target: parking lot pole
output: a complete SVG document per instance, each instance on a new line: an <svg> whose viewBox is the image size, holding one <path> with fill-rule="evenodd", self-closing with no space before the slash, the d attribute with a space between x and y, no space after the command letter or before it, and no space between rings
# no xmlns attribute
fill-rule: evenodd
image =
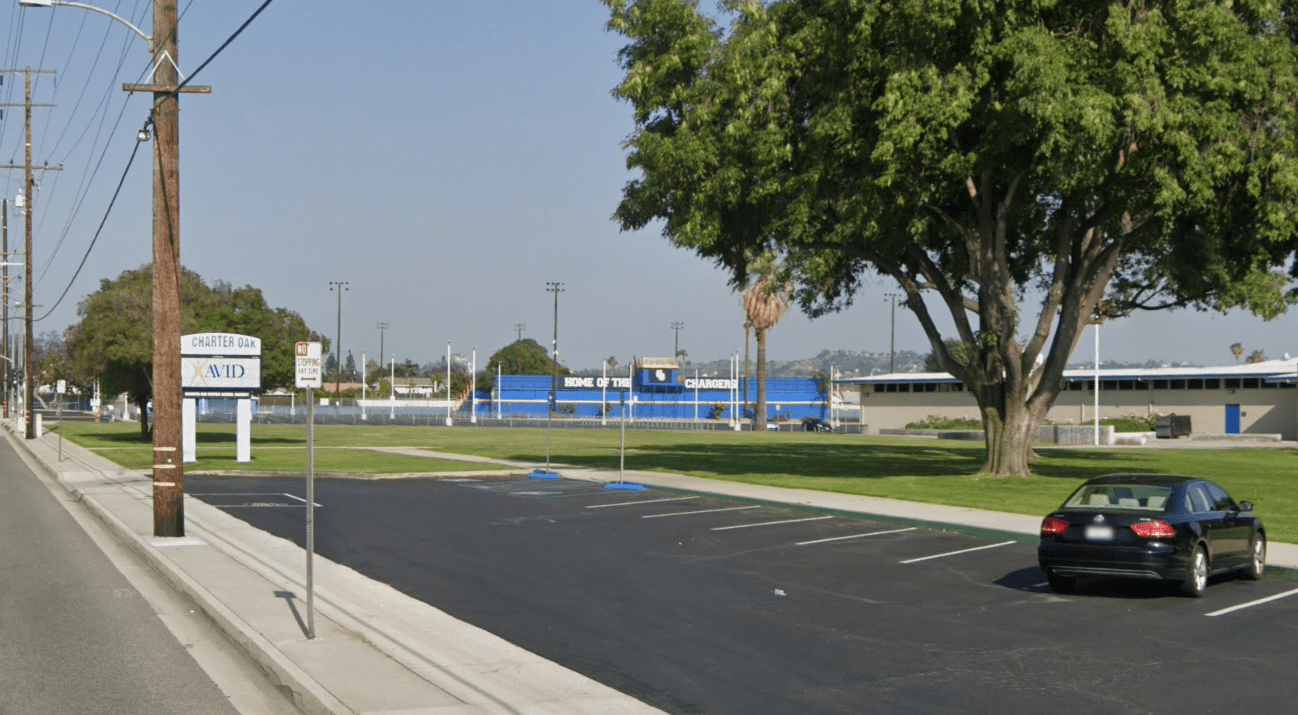
<svg viewBox="0 0 1298 715"><path fill-rule="evenodd" d="M313 594L314 590L313 567L314 539L314 392L312 388L307 388L307 430L306 521L306 588L307 634L308 639L315 639Z"/></svg>

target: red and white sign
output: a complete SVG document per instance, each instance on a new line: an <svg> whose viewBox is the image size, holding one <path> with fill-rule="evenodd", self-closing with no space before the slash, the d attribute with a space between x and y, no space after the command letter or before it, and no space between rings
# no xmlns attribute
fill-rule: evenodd
<svg viewBox="0 0 1298 715"><path fill-rule="evenodd" d="M295 386L299 388L317 388L322 387L322 344L318 342L298 342L295 347Z"/></svg>

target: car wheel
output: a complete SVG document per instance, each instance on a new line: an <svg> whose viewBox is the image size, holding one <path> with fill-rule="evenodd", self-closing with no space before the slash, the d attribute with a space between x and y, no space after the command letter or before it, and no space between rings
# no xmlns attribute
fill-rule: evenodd
<svg viewBox="0 0 1298 715"><path fill-rule="evenodd" d="M1250 551L1250 559L1248 568L1246 572L1246 578L1253 580L1259 580L1263 578L1265 569L1266 543L1265 537L1262 533L1257 533L1254 538Z"/></svg>
<svg viewBox="0 0 1298 715"><path fill-rule="evenodd" d="M1049 568L1046 572L1048 583L1051 589L1058 593L1070 593L1074 590L1076 583L1076 577L1064 576Z"/></svg>
<svg viewBox="0 0 1298 715"><path fill-rule="evenodd" d="M1181 585L1182 591L1192 597L1201 597L1206 590L1208 573L1208 564L1205 550L1201 547L1196 547L1192 556L1184 579Z"/></svg>

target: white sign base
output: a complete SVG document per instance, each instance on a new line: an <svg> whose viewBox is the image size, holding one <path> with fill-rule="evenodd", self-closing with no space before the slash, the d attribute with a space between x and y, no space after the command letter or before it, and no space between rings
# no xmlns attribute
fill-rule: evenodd
<svg viewBox="0 0 1298 715"><path fill-rule="evenodd" d="M251 433L251 396L246 394L240 395L230 395L237 398L236 425L236 461L240 463L251 463L250 437ZM182 458L184 463L193 463L197 461L196 448L197 398L185 397L182 402Z"/></svg>
<svg viewBox="0 0 1298 715"><path fill-rule="evenodd" d="M182 461L187 464L196 462L196 398L185 397L182 401Z"/></svg>

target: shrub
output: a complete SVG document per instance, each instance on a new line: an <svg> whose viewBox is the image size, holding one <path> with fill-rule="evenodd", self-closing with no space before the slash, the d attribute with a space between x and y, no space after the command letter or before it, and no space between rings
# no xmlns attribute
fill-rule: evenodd
<svg viewBox="0 0 1298 715"><path fill-rule="evenodd" d="M1099 424L1114 427L1115 432L1150 432L1155 430L1155 423L1157 419L1157 415L1131 415L1123 417L1102 419Z"/></svg>
<svg viewBox="0 0 1298 715"><path fill-rule="evenodd" d="M959 418L951 418L934 415L930 415L923 420L907 424L905 429L948 430L978 430L983 428L981 421L971 419L963 417Z"/></svg>

